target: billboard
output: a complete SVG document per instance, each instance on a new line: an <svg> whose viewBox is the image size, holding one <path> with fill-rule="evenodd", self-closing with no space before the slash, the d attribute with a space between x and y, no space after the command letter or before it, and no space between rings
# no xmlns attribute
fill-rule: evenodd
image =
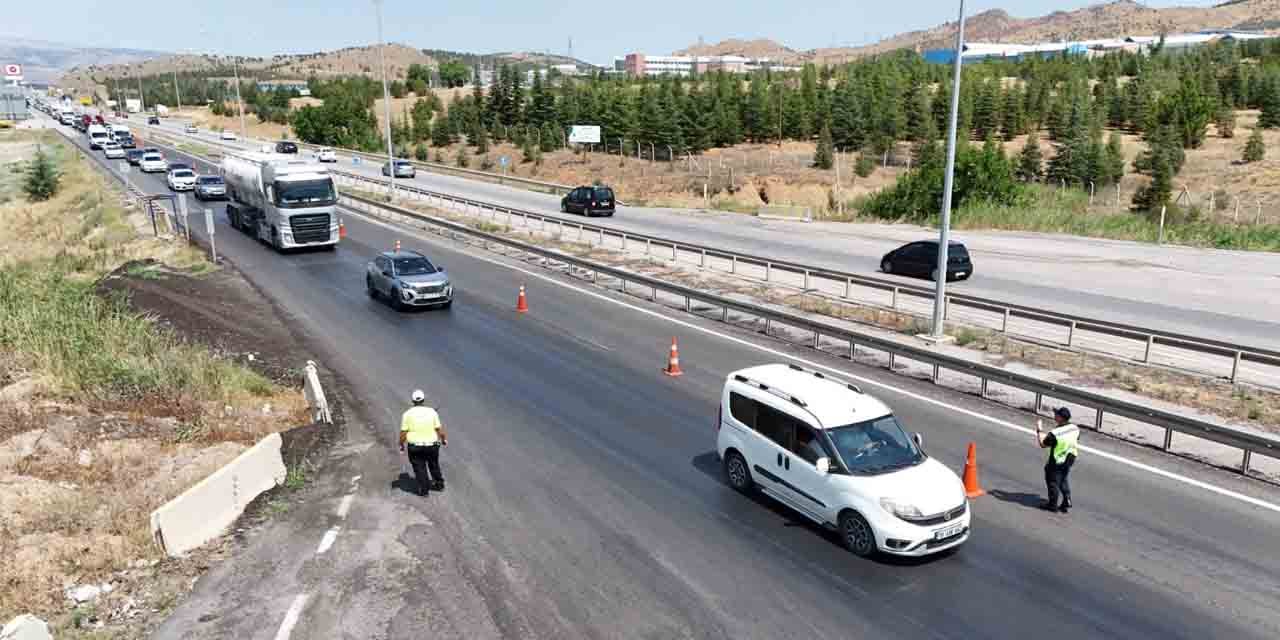
<svg viewBox="0 0 1280 640"><path fill-rule="evenodd" d="M600 126L596 125L572 125L569 137L569 143L574 144L598 144L601 140L601 135Z"/></svg>
<svg viewBox="0 0 1280 640"><path fill-rule="evenodd" d="M14 81L23 79L22 68L20 64L4 64L4 75L6 80Z"/></svg>

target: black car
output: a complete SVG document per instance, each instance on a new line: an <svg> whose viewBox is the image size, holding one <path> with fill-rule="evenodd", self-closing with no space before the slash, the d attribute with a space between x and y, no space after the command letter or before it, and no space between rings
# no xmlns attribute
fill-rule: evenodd
<svg viewBox="0 0 1280 640"><path fill-rule="evenodd" d="M597 214L611 216L615 213L615 200L614 193L610 187L596 185L598 186L586 186L575 188L562 198L561 211L566 212L580 213L589 217Z"/></svg>
<svg viewBox="0 0 1280 640"><path fill-rule="evenodd" d="M300 151L295 143L287 141L281 141L276 143L275 148L275 153L288 154L296 154Z"/></svg>
<svg viewBox="0 0 1280 640"><path fill-rule="evenodd" d="M135 166L139 165L142 158L145 152L143 150L131 149L126 152L126 159L129 164Z"/></svg>
<svg viewBox="0 0 1280 640"><path fill-rule="evenodd" d="M890 252L882 258L881 269L884 273L925 277L936 281L937 275L938 241L920 241L909 243ZM973 273L973 265L966 247L960 242L950 241L948 245L948 263L946 276L948 281L968 279Z"/></svg>
<svg viewBox="0 0 1280 640"><path fill-rule="evenodd" d="M160 121L159 117L155 116L149 116L147 122L148 125L159 125Z"/></svg>

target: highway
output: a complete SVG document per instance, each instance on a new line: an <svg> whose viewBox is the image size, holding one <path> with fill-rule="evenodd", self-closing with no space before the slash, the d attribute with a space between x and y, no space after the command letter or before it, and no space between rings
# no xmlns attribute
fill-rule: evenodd
<svg viewBox="0 0 1280 640"><path fill-rule="evenodd" d="M1064 312L1275 349L1280 347L1280 254L1190 248L1048 234L960 231L954 237L967 243L976 265L974 279L954 285L954 290ZM615 217L592 220L597 224L825 267L875 274L885 252L909 241L936 238L936 232L911 225L782 222L723 212L631 207L621 207ZM431 190L544 212L558 212L560 197L419 170L414 184ZM379 176L379 165L353 165L350 157L339 155L339 164L344 170ZM166 118L161 128L182 135L183 122ZM196 136L215 141L217 135L205 131ZM886 276L919 285L920 279Z"/></svg>
<svg viewBox="0 0 1280 640"><path fill-rule="evenodd" d="M908 428L924 433L926 451L959 472L967 443L976 441L987 495L974 501L975 531L971 542L953 554L921 561L859 560L837 546L835 539L765 499L741 496L725 486L714 458L716 403L724 376L736 368L788 358L785 345L517 265L345 214L349 237L337 251L278 255L230 228L218 205L218 249L288 313L360 401L346 440L304 504L270 524L229 564L213 568L155 636L159 638L279 638L284 619L295 638L540 637L764 638L1275 638L1280 632L1279 492L1273 487L1105 438L1093 438L1072 477L1077 507L1069 516L1039 512L1043 455L1013 423L1026 425L1028 416L888 373L797 350L797 357L847 373L893 407ZM397 238L447 266L458 292L452 310L399 314L365 296L363 264ZM423 388L450 428L450 445L442 455L449 491L423 499L401 490L394 424L412 388ZM360 487L332 547L316 549L350 485ZM684 376L675 380L659 373L672 335L679 335ZM1272 509L1184 482L1184 478L1266 501ZM528 284L531 313L513 314L516 289ZM165 192L162 176L132 176L148 192Z"/></svg>

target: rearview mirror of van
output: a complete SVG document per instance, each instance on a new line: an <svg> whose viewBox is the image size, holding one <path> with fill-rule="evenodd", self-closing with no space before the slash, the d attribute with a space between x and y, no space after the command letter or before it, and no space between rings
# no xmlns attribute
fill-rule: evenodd
<svg viewBox="0 0 1280 640"><path fill-rule="evenodd" d="M820 474L825 475L829 474L830 470L830 459L826 457L822 457L817 460L815 465L817 469Z"/></svg>

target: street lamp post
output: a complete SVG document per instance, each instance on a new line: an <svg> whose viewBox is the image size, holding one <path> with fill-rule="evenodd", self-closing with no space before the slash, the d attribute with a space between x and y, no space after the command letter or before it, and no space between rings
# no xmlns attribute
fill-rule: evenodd
<svg viewBox="0 0 1280 640"><path fill-rule="evenodd" d="M177 105L177 111L181 111L182 108L178 80L176 73L176 64L173 70L173 79L175 94Z"/></svg>
<svg viewBox="0 0 1280 640"><path fill-rule="evenodd" d="M943 323L945 316L949 232L957 135L957 128L965 22L964 0L960 0L955 59L953 65L953 80L948 131L948 142L944 184L943 200L940 223L939 242L935 280L935 296L930 337L936 340L943 337Z"/></svg>
<svg viewBox="0 0 1280 640"><path fill-rule="evenodd" d="M145 113L145 97L143 88L141 67L139 68L139 72L137 77L138 81L139 90L140 112Z"/></svg>
<svg viewBox="0 0 1280 640"><path fill-rule="evenodd" d="M240 123L241 137L242 140L247 139L247 133L240 87L240 80L238 74L238 60L236 56L232 56L233 64L233 72L239 119Z"/></svg>
<svg viewBox="0 0 1280 640"><path fill-rule="evenodd" d="M383 27L381 7L383 0L373 0L377 17L378 29L379 55L384 96L384 108L385 130L387 142L388 164L388 180L389 196L394 199L395 191L395 174L396 168L393 148L390 103L390 98L386 74L385 56L383 36Z"/></svg>

